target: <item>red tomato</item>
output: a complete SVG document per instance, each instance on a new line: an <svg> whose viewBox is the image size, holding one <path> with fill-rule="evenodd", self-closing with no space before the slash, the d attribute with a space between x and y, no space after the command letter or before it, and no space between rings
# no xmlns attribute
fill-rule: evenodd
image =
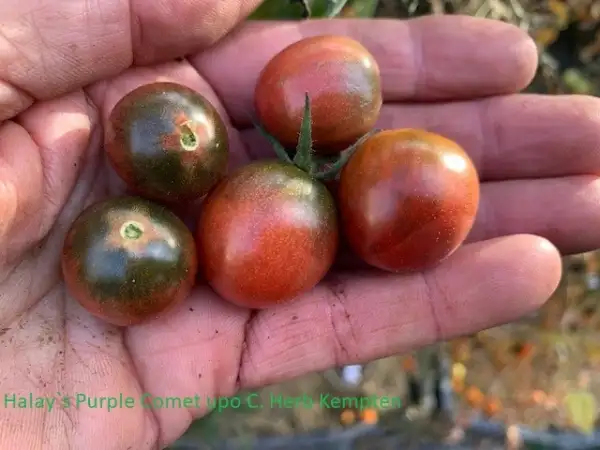
<svg viewBox="0 0 600 450"><path fill-rule="evenodd" d="M303 114L306 94L310 96L312 112L312 134L315 150L322 154L338 152L353 144L363 135L372 129L377 121L382 104L380 73L376 60L361 44L349 38L340 36L316 36L296 42L275 56L266 66L260 76L255 91L255 107L259 119L266 130L287 148L296 148Z"/></svg>
<svg viewBox="0 0 600 450"><path fill-rule="evenodd" d="M334 201L326 187L292 164L269 160L255 162L239 169L219 184L205 200L198 225L196 236L200 265L207 281L215 291L225 299L237 305L252 308L263 308L292 299L301 293L314 287L326 274L333 262L338 244L338 232L337 215Z"/></svg>
<svg viewBox="0 0 600 450"><path fill-rule="evenodd" d="M368 264L389 271L422 270L438 263L457 249L467 236L474 222L478 207L480 191L478 175L473 163L462 148L454 142L437 134L415 129L400 129L380 132L367 139L356 151L341 171L339 184L338 201L344 230L352 248Z"/></svg>

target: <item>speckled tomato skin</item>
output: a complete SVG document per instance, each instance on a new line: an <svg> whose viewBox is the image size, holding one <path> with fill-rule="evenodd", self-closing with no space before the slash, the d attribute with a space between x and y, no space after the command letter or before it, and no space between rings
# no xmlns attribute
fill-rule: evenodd
<svg viewBox="0 0 600 450"><path fill-rule="evenodd" d="M65 239L61 260L63 275L68 291L86 310L109 323L119 326L133 325L159 316L186 298L192 289L197 271L197 254L193 235L182 221L164 207L136 197L119 197L95 204L84 210L74 222ZM133 220L144 225L144 233L141 238L133 243L127 241L119 234L122 223Z"/></svg>
<svg viewBox="0 0 600 450"><path fill-rule="evenodd" d="M105 145L108 159L115 170L133 192L150 199L169 202L185 202L204 196L226 173L229 156L229 143L226 125L210 102L193 90L179 84L167 82L158 82L139 87L126 95L116 104L111 113L105 130ZM198 135L198 147L193 150L185 150L178 139L185 123Z"/></svg>
<svg viewBox="0 0 600 450"><path fill-rule="evenodd" d="M255 89L255 107L259 121L268 132L287 148L296 148L302 119L306 92L311 100L314 148L318 154L334 154L353 144L363 135L373 128L378 118L382 104L380 69L374 57L358 42L347 37L326 35L307 38L293 44L276 55L263 69Z"/></svg>
<svg viewBox="0 0 600 450"><path fill-rule="evenodd" d="M466 238L473 225L478 208L480 192L479 178L475 167L466 152L456 143L439 135L421 130L401 129L379 132L368 139L359 147L341 171L338 189L338 202L343 230L351 246L358 256L370 265L387 271L398 272L424 270L436 265L455 251Z"/></svg>
<svg viewBox="0 0 600 450"><path fill-rule="evenodd" d="M219 184L204 202L197 229L196 237L200 266L209 285L226 300L239 306L260 309L292 300L301 293L311 289L323 278L333 263L338 245L338 230L337 213L333 199L326 187L293 165L278 161L265 160L252 163L239 169Z"/></svg>

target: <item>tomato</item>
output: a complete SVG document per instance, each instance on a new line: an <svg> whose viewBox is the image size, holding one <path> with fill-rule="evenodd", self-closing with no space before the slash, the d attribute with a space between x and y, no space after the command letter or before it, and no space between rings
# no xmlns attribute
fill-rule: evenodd
<svg viewBox="0 0 600 450"><path fill-rule="evenodd" d="M242 167L220 183L204 202L198 225L196 236L200 263L207 281L214 290L225 299L237 305L252 308L263 308L290 300L303 292L311 289L324 277L333 262L338 244L338 232L337 213L333 199L325 186L294 165L278 161L262 160Z"/></svg>
<svg viewBox="0 0 600 450"><path fill-rule="evenodd" d="M166 208L142 199L133 197L120 197L97 203L84 210L74 222L66 237L61 260L64 279L70 294L88 311L110 323L121 326L131 325L156 317L187 297L192 289L197 271L197 257L193 235L182 221Z"/></svg>
<svg viewBox="0 0 600 450"><path fill-rule="evenodd" d="M228 161L228 139L227 128L215 108L199 94L184 86L168 82L158 82L139 87L128 94L119 101L111 112L106 129L106 149L110 163L118 174L134 192L151 199L172 202L188 201L204 196L226 173Z"/></svg>
<svg viewBox="0 0 600 450"><path fill-rule="evenodd" d="M380 70L374 57L359 43L349 38L340 36L317 36L301 40L284 49L271 60L262 71L255 89L255 107L258 118L263 127L285 147L293 149L297 144L304 108L305 96L308 92L312 108L312 131L315 151L320 154L334 154L353 144L363 135L371 130L377 121L382 104Z"/></svg>
<svg viewBox="0 0 600 450"><path fill-rule="evenodd" d="M371 266L394 272L426 269L438 263L455 251L466 238L474 222L478 207L480 190L477 172L470 158L458 144L442 136L421 130L409 129L381 131L366 140L351 157L340 173L338 201L344 233L356 254Z"/></svg>

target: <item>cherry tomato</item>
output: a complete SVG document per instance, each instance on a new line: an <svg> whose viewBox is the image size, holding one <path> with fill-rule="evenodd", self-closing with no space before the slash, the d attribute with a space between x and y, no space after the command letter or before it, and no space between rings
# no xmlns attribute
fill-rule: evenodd
<svg viewBox="0 0 600 450"><path fill-rule="evenodd" d="M355 152L340 173L338 201L344 231L353 250L366 262L375 267L394 272L425 269L438 263L455 251L467 236L474 222L478 207L480 190L477 172L470 158L458 144L437 134L415 129L381 131L367 139Z"/></svg>
<svg viewBox="0 0 600 450"><path fill-rule="evenodd" d="M324 277L333 262L338 244L337 213L333 199L326 187L292 164L276 161L265 160L252 163L239 169L219 184L204 202L198 225L196 237L200 263L207 281L215 291L225 299L237 305L252 308L263 308L290 300L303 292L311 289Z"/></svg>
<svg viewBox="0 0 600 450"><path fill-rule="evenodd" d="M83 211L73 224L66 237L62 255L62 267L65 283L70 293L86 310L112 324L121 326L132 325L157 316L187 297L192 289L197 271L197 257L193 235L180 219L164 207L136 197L120 197L95 204Z"/></svg>
<svg viewBox="0 0 600 450"><path fill-rule="evenodd" d="M138 87L119 101L111 112L106 129L106 149L110 163L132 191L151 199L172 202L189 201L203 196L225 175L228 162L228 138L226 126L216 110L204 97L187 87L169 82L159 82Z"/></svg>
<svg viewBox="0 0 600 450"><path fill-rule="evenodd" d="M360 137L371 130L377 121L382 104L380 70L374 57L359 43L347 37L326 35L307 38L290 45L274 57L261 72L255 91L255 107L259 120L265 129L286 148L296 148L304 109L305 96L308 92L312 109L312 135L316 152L322 154L336 153L355 143Z"/></svg>

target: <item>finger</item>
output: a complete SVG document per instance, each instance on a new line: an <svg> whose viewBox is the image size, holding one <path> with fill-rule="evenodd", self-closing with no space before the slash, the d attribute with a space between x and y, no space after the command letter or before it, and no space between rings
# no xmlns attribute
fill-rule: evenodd
<svg viewBox="0 0 600 450"><path fill-rule="evenodd" d="M171 62L149 67L132 68L123 74L105 82L101 82L89 89L89 94L94 103L100 106L100 112L103 123L106 123L113 108L121 98L134 89L142 85L160 81L170 81L184 85L194 90L207 99L217 110L227 126L229 139L229 171L249 161L238 132L231 126L225 110L214 92L206 82L187 61L183 60L179 62ZM123 184L115 175L113 170L109 168L111 174L112 184L116 190L124 190Z"/></svg>
<svg viewBox="0 0 600 450"><path fill-rule="evenodd" d="M197 288L185 302L158 320L126 329L125 340L144 391L158 398L192 398L193 402L182 407L152 410L159 424L161 448L170 444L183 434L193 419L205 414L212 408L207 399L233 395L235 391L240 356L244 343L244 327L250 311L225 303L207 288Z"/></svg>
<svg viewBox="0 0 600 450"><path fill-rule="evenodd" d="M27 107L34 99L48 99L122 71L132 64L147 64L174 58L206 47L214 43L248 15L261 2L257 0L163 0L151 2L140 0L113 0L93 2L61 0L23 1L8 0L0 5L0 114L0 121L13 116Z"/></svg>
<svg viewBox="0 0 600 450"><path fill-rule="evenodd" d="M563 254L575 254L594 250L600 247L600 178L593 176L575 176L540 180L521 180L484 183L477 218L473 228L468 237L469 243L502 236L523 233L538 235L550 240Z"/></svg>
<svg viewBox="0 0 600 450"><path fill-rule="evenodd" d="M240 378L241 387L248 388L280 381L302 374L344 364L367 361L412 350L428 344L508 322L534 310L546 301L558 285L561 273L561 260L557 251L547 240L527 235L519 235L464 246L444 264L425 274L406 276L383 275L345 276L321 285L295 302L257 315L248 326L246 345L241 359Z"/></svg>
<svg viewBox="0 0 600 450"><path fill-rule="evenodd" d="M585 174L600 174L600 98L588 96L546 96L521 94L473 101L432 104L384 105L377 127L385 129L391 129L408 127L425 129L439 133L459 143L471 156L483 181L524 178L552 177ZM243 137L253 158L273 157L273 150L256 130L249 129L244 131Z"/></svg>
<svg viewBox="0 0 600 450"><path fill-rule="evenodd" d="M269 59L286 46L304 37L325 34L347 35L363 43L376 57L381 69L384 100L388 102L460 99L515 92L526 86L534 75L537 63L537 50L530 38L518 28L501 22L460 16L432 16L407 21L389 20L342 20L291 22L274 24L256 23L249 24L217 46L192 58L192 62L215 88L236 124L249 126L248 117L253 107L253 92L258 75Z"/></svg>
<svg viewBox="0 0 600 450"><path fill-rule="evenodd" d="M390 105L383 110L378 125L382 128L396 128L411 127L424 128L441 134L455 140L466 149L478 167L478 171L484 180L499 180L521 178L531 178L600 173L600 99L592 96L551 96L518 94L474 101L446 103L433 105Z"/></svg>
<svg viewBox="0 0 600 450"><path fill-rule="evenodd" d="M65 217L72 213L65 204L68 198L72 196L75 183L78 178L93 161L86 161L86 149L94 142L93 124L96 117L80 91L60 99L36 105L20 116L18 122L8 121L0 125L0 278L10 275L15 282L20 276L22 281L6 284L13 287L6 295L11 298L12 293L22 296L25 284L30 287L28 300L33 301L41 296L56 277L54 273L55 266L49 263L37 269L30 267L31 260L49 256L34 250L33 257L24 259L27 252L31 251L43 241L45 249L51 247L60 216ZM2 317L11 317L27 307L20 302L6 301L0 309ZM27 270L38 275L41 269L49 276L39 277L30 285L22 276Z"/></svg>

